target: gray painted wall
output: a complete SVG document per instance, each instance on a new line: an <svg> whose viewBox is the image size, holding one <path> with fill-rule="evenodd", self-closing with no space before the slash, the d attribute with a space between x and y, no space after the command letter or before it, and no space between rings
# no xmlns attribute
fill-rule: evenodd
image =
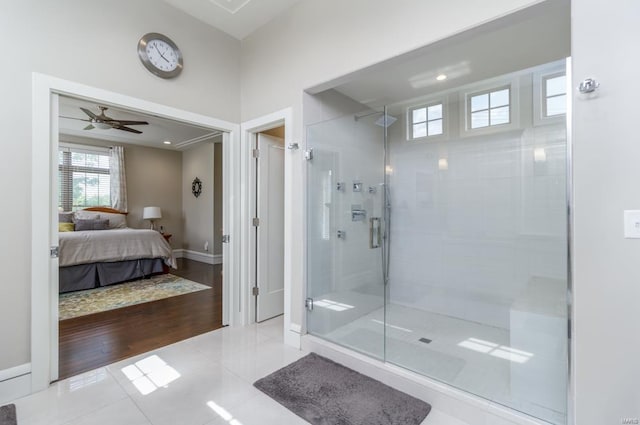
<svg viewBox="0 0 640 425"><path fill-rule="evenodd" d="M127 183L129 214L127 219L129 227L138 228L147 228L151 225L148 220L141 219L144 206L157 206L161 208L162 218L156 221L156 228L163 226L166 233L173 234L170 242L174 249L182 245L181 206L183 197L181 189L182 161L182 153L178 151L141 147L128 144L125 148L125 162L127 177Z"/></svg>
<svg viewBox="0 0 640 425"><path fill-rule="evenodd" d="M214 224L214 145L213 141L201 142L194 147L182 152L182 226L184 233L184 239L181 247L188 250L211 254L213 250ZM192 182L197 177L202 181L202 193L196 198L192 193ZM204 242L208 242L208 248L205 252Z"/></svg>
<svg viewBox="0 0 640 425"><path fill-rule="evenodd" d="M215 143L214 148L214 205L213 212L214 220L213 239L214 243L213 252L214 255L222 255L223 215L223 160L222 143Z"/></svg>

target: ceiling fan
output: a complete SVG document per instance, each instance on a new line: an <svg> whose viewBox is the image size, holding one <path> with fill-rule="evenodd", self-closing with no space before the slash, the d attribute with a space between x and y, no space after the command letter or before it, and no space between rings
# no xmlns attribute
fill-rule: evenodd
<svg viewBox="0 0 640 425"><path fill-rule="evenodd" d="M90 119L75 118L73 117L61 117L64 118L79 120L89 122L89 124L82 130L90 130L95 128L102 129L114 129L121 130L137 134L141 134L141 131L126 126L133 125L148 125L148 122L144 121L120 120L109 117L105 113L108 109L108 107L102 106L98 106L101 112L97 115L88 109L81 107L80 108Z"/></svg>

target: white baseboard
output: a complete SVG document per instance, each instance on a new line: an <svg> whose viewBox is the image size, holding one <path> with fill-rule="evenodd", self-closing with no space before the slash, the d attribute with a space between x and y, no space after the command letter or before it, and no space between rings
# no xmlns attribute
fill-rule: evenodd
<svg viewBox="0 0 640 425"><path fill-rule="evenodd" d="M184 258L209 264L222 264L222 255L216 255L205 253L184 249L177 249L173 251L175 258Z"/></svg>
<svg viewBox="0 0 640 425"><path fill-rule="evenodd" d="M10 402L16 399L31 394L31 363L28 363L8 369L0 370L0 405Z"/></svg>

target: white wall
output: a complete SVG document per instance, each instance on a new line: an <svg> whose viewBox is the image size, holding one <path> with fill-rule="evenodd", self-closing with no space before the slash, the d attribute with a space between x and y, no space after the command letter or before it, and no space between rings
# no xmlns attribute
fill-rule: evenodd
<svg viewBox="0 0 640 425"><path fill-rule="evenodd" d="M355 0L347 2L336 0L301 1L283 15L263 27L242 42L242 120L247 121L289 106L293 108L293 140L304 142L304 132L302 124L303 90L362 68L404 53L527 6L535 4L538 0L495 0L484 2L420 0L403 1L403 7L390 7L386 0ZM304 250L304 221L301 213L293 216L292 252L302 253L300 257L293 259L292 322L302 324L302 302L304 275L302 254ZM294 192L293 205L304 205L303 189L304 175L302 156L298 155L294 160Z"/></svg>
<svg viewBox="0 0 640 425"><path fill-rule="evenodd" d="M206 141L182 152L182 174L181 178L182 196L182 225L184 236L181 248L212 255L214 246L214 141ZM192 193L192 182L197 177L202 181L202 193L196 198ZM205 252L204 245L208 241L208 248Z"/></svg>
<svg viewBox="0 0 640 425"><path fill-rule="evenodd" d="M640 153L637 120L638 91L636 85L640 60L635 48L640 36L640 4L635 0L618 0L611 2L581 0L572 2L572 44L574 87L585 78L596 78L602 85L593 99L574 92L573 140L574 222L573 268L574 276L574 349L575 423L581 425L621 424L621 418L640 418L640 337L638 311L640 296L640 240L623 238L623 209L640 209L640 168L638 164Z"/></svg>
<svg viewBox="0 0 640 425"><path fill-rule="evenodd" d="M0 352L0 370L30 362L30 247L31 125L31 78L34 71L234 122L239 122L239 41L207 26L160 1L148 0L134 1L114 0L105 8L100 3L75 0L56 2L27 0L18 2L3 1L0 16L0 34L7 42L3 49L6 58L0 71L1 91L5 100L0 107L3 122L12 123L4 129L3 145L12 158L0 167L1 192L11 203L3 208L0 230L5 240L0 249L0 266L4 271L6 284L0 286L0 338L3 342ZM136 53L137 42L143 34L152 31L162 32L174 40L182 50L185 58L185 70L176 80L163 80L152 75L141 64Z"/></svg>

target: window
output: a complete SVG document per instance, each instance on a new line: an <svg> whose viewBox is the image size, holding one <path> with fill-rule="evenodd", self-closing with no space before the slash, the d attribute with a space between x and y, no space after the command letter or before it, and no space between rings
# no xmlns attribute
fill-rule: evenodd
<svg viewBox="0 0 640 425"><path fill-rule="evenodd" d="M436 104L427 105L413 108L409 110L410 122L410 139L415 139L438 135L442 135L444 131L443 122L443 103L434 103Z"/></svg>
<svg viewBox="0 0 640 425"><path fill-rule="evenodd" d="M98 148L94 151L87 149L68 147L60 147L59 152L59 172L58 176L59 184L59 208L64 211L73 211L87 207L102 205L111 205L110 192L110 156L108 150Z"/></svg>
<svg viewBox="0 0 640 425"><path fill-rule="evenodd" d="M549 76L543 78L543 117L551 117L566 114L566 74L556 74Z"/></svg>
<svg viewBox="0 0 640 425"><path fill-rule="evenodd" d="M511 101L511 91L510 87L503 87L488 91L474 94L468 96L468 120L471 129L475 129L500 125L511 123L510 105Z"/></svg>

